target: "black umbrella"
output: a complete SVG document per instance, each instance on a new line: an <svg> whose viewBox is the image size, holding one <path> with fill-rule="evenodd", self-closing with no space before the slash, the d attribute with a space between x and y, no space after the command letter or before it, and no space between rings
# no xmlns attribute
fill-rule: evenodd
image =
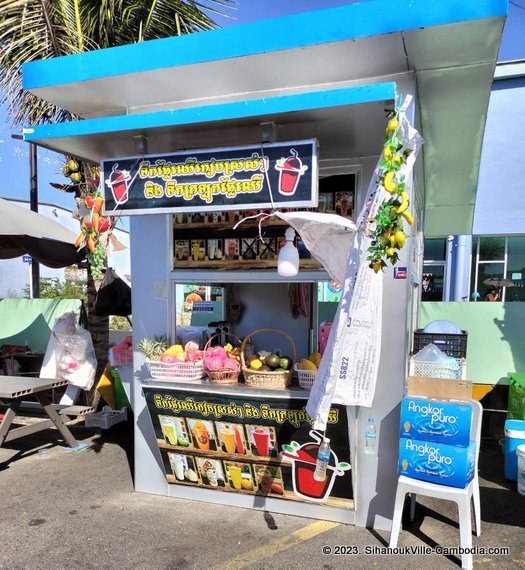
<svg viewBox="0 0 525 570"><path fill-rule="evenodd" d="M54 221L42 215L0 198L0 259L9 259L19 257L23 255L30 255L36 261L50 268L59 268L78 263L86 257L84 252L78 252L75 246L76 236L73 232Z"/></svg>

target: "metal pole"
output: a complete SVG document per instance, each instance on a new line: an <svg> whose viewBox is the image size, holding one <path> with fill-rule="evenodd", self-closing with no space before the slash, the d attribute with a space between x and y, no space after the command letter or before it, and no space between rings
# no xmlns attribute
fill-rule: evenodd
<svg viewBox="0 0 525 570"><path fill-rule="evenodd" d="M35 212L38 212L38 184L37 161L37 147L34 143L29 143L30 173L30 209ZM39 284L40 278L39 263L33 259L31 263L32 293L32 298L39 298L40 294L40 289Z"/></svg>

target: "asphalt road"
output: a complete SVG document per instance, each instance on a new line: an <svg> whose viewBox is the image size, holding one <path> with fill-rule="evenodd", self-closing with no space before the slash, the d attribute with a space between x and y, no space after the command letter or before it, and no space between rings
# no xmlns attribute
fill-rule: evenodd
<svg viewBox="0 0 525 570"><path fill-rule="evenodd" d="M150 569L169 570L192 569L236 570L241 569L345 569L352 565L361 569L453 569L461 566L459 557L451 554L422 553L422 549L459 546L456 504L422 497L418 502L415 522L405 524L399 540L399 547L418 547L416 553L392 555L384 553L390 533L297 517L182 500L134 492L132 476L132 429L121 425L105 431L72 428L78 439L91 444L89 448L73 453L65 451L56 431L49 431L12 442L0 450L0 498L2 506L0 529L0 568L13 570L54 569ZM480 548L508 548L508 555L480 554L474 556L474 569L525 569L525 497L518 495L514 484L503 479L503 457L496 441L484 440L480 461L482 528L481 537L473 537L473 546Z"/></svg>

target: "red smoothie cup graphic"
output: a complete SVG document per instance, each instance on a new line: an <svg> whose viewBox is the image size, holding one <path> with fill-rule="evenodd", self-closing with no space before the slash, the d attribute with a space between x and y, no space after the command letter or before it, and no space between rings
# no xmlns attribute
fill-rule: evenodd
<svg viewBox="0 0 525 570"><path fill-rule="evenodd" d="M128 182L131 177L128 171L124 170L118 170L118 164L115 164L108 180L106 180L106 184L111 188L113 198L117 206L128 201Z"/></svg>
<svg viewBox="0 0 525 570"><path fill-rule="evenodd" d="M256 428L258 429L253 430L253 436L257 450L259 456L269 456L269 446L270 436L269 432L261 428Z"/></svg>
<svg viewBox="0 0 525 570"><path fill-rule="evenodd" d="M336 476L342 476L347 471L351 469L350 464L343 462L338 462L338 458L332 450L330 452L330 460L327 468L325 481L318 481L314 479L314 475L317 457L321 440L316 432L312 430L310 434L317 442L311 442L301 445L295 442L283 447L284 451L283 456L292 461L293 465L292 477L293 481L293 486L295 494L303 498L314 501L322 502L327 500L334 484Z"/></svg>
<svg viewBox="0 0 525 570"><path fill-rule="evenodd" d="M280 170L279 185L279 193L290 196L294 194L300 178L308 168L308 166L302 164L302 161L298 158L298 154L295 149L291 149L291 156L287 158L281 158L276 163L275 169Z"/></svg>

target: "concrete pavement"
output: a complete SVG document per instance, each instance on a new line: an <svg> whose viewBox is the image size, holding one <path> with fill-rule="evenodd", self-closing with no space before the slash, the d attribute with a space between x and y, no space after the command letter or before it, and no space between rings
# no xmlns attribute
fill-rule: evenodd
<svg viewBox="0 0 525 570"><path fill-rule="evenodd" d="M56 431L48 431L8 443L0 452L0 497L2 508L0 539L0 568L12 570L55 569L155 569L168 570L212 568L216 570L321 568L326 570L348 568L351 564L361 569L443 569L460 567L460 558L454 555L423 554L385 555L381 551L388 545L389 533L302 518L135 493L132 479L132 425L121 425L106 431L72 428L78 439L92 444L88 449L73 453L65 451ZM516 485L503 479L503 456L496 441L484 439L480 459L482 530L481 537L473 537L473 545L479 547L507 547L509 555L474 555L474 569L525 569L525 498L516 493ZM415 523L407 523L400 535L399 547L455 547L459 545L456 504L422 497L418 501Z"/></svg>

